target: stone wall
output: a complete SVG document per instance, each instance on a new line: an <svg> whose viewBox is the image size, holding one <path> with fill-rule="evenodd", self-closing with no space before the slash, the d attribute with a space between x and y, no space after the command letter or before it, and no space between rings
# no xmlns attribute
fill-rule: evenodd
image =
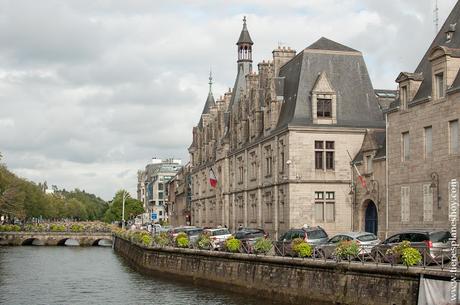
<svg viewBox="0 0 460 305"><path fill-rule="evenodd" d="M303 305L359 304L374 305L404 305L417 304L418 287L420 274L414 269L367 265L316 261L294 258L288 258L269 256L261 256L171 248L153 249L140 246L119 238L115 238L114 249L132 265L138 270L148 274L157 274L162 276L179 276L183 279L202 285L208 285L237 292L261 296L290 304Z"/></svg>

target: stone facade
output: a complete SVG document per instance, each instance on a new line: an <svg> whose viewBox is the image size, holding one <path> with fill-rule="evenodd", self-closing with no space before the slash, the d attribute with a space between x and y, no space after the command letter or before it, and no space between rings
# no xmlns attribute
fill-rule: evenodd
<svg viewBox="0 0 460 305"><path fill-rule="evenodd" d="M353 209L353 231L364 231L376 234L379 238L384 239L388 233L386 215L386 144L386 132L383 130L368 130L365 137L358 155L354 158L352 165L353 177L353 184L350 193L352 195ZM359 173L364 181L360 182Z"/></svg>
<svg viewBox="0 0 460 305"><path fill-rule="evenodd" d="M460 180L460 157L458 124L460 116L460 33L454 29L460 17L460 3L457 3L414 73L402 72L396 80L399 84L399 99L393 103L387 113L388 129L389 207L389 223L390 233L409 228L429 228L450 229L448 218L449 200L449 181L454 178Z"/></svg>
<svg viewBox="0 0 460 305"><path fill-rule="evenodd" d="M190 207L191 203L190 172L190 165L186 164L185 166L181 168L173 178L167 182L166 187L168 195L168 201L167 203L168 207L169 221L171 225L175 227L177 226L190 225L191 223L191 218Z"/></svg>
<svg viewBox="0 0 460 305"><path fill-rule="evenodd" d="M264 228L274 237L290 228L305 225L321 225L331 234L352 229L352 198L349 194L351 181L350 156L358 153L367 129L380 128L384 126L383 118L360 52L327 39L322 38L299 53L289 48L280 48L273 50L273 59L259 63L257 73L252 70L252 42L245 22L238 45L237 75L234 88L215 101L210 89L199 123L193 130L193 142L189 149L191 162L192 190L192 224L202 226L227 225L232 231L239 226ZM215 175L218 181L216 188L209 184L210 175Z"/></svg>

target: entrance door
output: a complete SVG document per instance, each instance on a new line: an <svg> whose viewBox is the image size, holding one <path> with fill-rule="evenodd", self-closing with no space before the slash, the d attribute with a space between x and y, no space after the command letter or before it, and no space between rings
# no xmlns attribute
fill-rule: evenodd
<svg viewBox="0 0 460 305"><path fill-rule="evenodd" d="M378 216L376 207L373 201L369 201L365 213L365 231L377 235L378 225Z"/></svg>

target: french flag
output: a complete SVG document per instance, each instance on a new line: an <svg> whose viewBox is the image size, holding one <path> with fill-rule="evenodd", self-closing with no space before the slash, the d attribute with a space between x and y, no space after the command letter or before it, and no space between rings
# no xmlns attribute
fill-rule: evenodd
<svg viewBox="0 0 460 305"><path fill-rule="evenodd" d="M217 185L217 181L218 182L215 174L212 168L210 168L209 173L209 182L210 184L214 189Z"/></svg>

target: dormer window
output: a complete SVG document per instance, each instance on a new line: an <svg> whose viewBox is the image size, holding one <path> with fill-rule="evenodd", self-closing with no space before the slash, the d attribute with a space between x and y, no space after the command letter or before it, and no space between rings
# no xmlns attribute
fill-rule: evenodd
<svg viewBox="0 0 460 305"><path fill-rule="evenodd" d="M335 91L332 87L329 81L325 72L319 74L315 84L311 92L312 112L312 118L314 124L337 124L337 96Z"/></svg>
<svg viewBox="0 0 460 305"><path fill-rule="evenodd" d="M435 95L436 99L439 99L444 98L445 94L444 83L444 73L442 72L435 74Z"/></svg>
<svg viewBox="0 0 460 305"><path fill-rule="evenodd" d="M317 118L331 118L332 116L332 100L330 99L318 99L317 102Z"/></svg>

